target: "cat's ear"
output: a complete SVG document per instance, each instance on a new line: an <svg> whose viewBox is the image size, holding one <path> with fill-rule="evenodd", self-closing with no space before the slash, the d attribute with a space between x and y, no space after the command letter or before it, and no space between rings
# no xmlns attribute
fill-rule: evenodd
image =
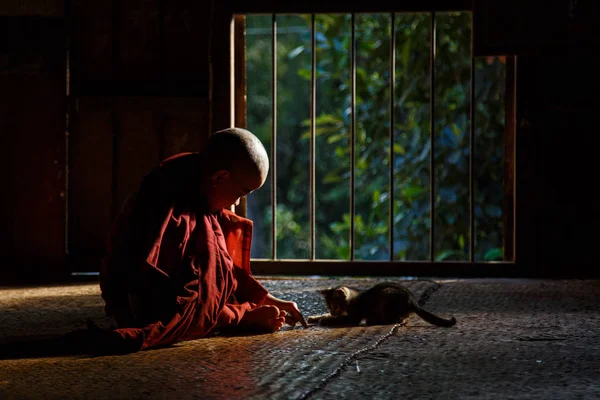
<svg viewBox="0 0 600 400"><path fill-rule="evenodd" d="M335 289L334 295L345 298L347 297L347 292L345 288L343 287L342 287Z"/></svg>
<svg viewBox="0 0 600 400"><path fill-rule="evenodd" d="M324 296L328 294L331 290L330 288L326 289L318 289L317 292L318 293Z"/></svg>

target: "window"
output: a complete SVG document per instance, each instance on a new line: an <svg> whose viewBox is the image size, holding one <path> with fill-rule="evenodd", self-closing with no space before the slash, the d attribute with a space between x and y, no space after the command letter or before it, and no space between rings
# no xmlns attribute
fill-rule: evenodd
<svg viewBox="0 0 600 400"><path fill-rule="evenodd" d="M328 14L252 14L236 17L236 111L247 127L260 137L270 154L272 170L264 187L247 198L247 216L255 222L252 255L259 271L353 271L348 265L355 264L364 273L404 273L401 265L430 264L478 264L513 261L514 202L512 116L510 112L512 102L511 79L512 58L501 56L473 58L471 47L471 13L467 11L437 12ZM316 270L306 266L311 263L291 263L306 260L320 264Z"/></svg>

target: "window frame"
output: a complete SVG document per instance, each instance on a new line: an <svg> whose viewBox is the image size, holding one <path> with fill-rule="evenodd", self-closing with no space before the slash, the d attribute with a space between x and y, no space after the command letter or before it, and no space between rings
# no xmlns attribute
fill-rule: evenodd
<svg viewBox="0 0 600 400"><path fill-rule="evenodd" d="M520 114L517 108L517 60L515 55L507 54L505 107L506 111L505 143L505 176L510 177L505 185L505 204L510 212L505 213L504 229L513 234L505 244L505 257L513 261L481 262L471 260L461 261L385 261L339 260L251 260L253 274L263 275L408 276L462 277L511 277L524 276L535 267L535 247L531 244L527 245L527 238L519 232L535 232L535 227L532 220L526 218L526 211L533 206L525 198L519 202L516 195L518 189L527 187L526 176L516 173L526 162L527 149L532 147L532 143L517 141L517 121ZM246 103L244 14L275 14L366 13L473 11L473 39L476 33L477 15L473 10L473 2L457 0L446 2L434 0L391 8L380 1L372 2L368 5L362 4L340 6L309 1L302 4L295 4L266 1L259 4L234 0L216 11L213 27L215 31L212 43L212 66L211 115L212 131L233 126L246 127L245 107ZM246 215L246 198L235 211L242 216ZM479 54L473 49L473 56L479 57L485 54Z"/></svg>

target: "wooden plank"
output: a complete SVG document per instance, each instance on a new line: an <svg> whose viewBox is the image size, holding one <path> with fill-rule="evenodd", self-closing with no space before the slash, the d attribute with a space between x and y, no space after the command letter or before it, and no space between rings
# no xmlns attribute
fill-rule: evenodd
<svg viewBox="0 0 600 400"><path fill-rule="evenodd" d="M141 96L81 96L76 98L77 109L81 111L95 111L108 112L114 110L118 112L141 112L146 111L157 112L161 111L166 112L188 112L193 113L206 111L207 102L205 98L165 97Z"/></svg>
<svg viewBox="0 0 600 400"><path fill-rule="evenodd" d="M126 199L136 191L143 177L158 164L160 151L158 134L155 130L152 112L124 112L118 113L118 129L116 162L117 167L116 202L115 206L118 211Z"/></svg>
<svg viewBox="0 0 600 400"><path fill-rule="evenodd" d="M304 276L308 275L317 276L390 276L394 277L411 276L439 278L444 277L452 278L463 277L528 277L527 271L520 269L513 263L495 262L494 263L444 262L433 263L429 262L385 261L335 261L281 260L274 261L254 260L251 263L251 269L254 275L273 275Z"/></svg>
<svg viewBox="0 0 600 400"><path fill-rule="evenodd" d="M20 17L0 17L0 36L8 40L0 41L0 59L4 60L0 77L0 103L2 110L3 161L0 178L4 182L2 196L8 203L3 213L8 217L0 226L1 250L7 261L0 268L0 275L33 280L55 278L64 275L64 247L65 131L65 62L64 21L60 18Z"/></svg>
<svg viewBox="0 0 600 400"><path fill-rule="evenodd" d="M65 31L65 24L63 18L12 17L0 16L0 71L4 76L11 74L22 76L27 74L34 75L40 75L38 79L59 80L62 87L65 77L65 70L66 48L64 39ZM23 102L27 110L37 106L41 110L45 109L44 103L41 96L24 96L22 92L10 95L16 102ZM5 96L10 94L3 90Z"/></svg>
<svg viewBox="0 0 600 400"><path fill-rule="evenodd" d="M11 236L11 248L7 249L6 254L11 253L15 256L14 263L22 269L19 273L26 271L41 278L62 275L62 263L64 259L64 122L64 104L61 100L61 88L58 81L53 81L41 76L32 74L28 76L5 76L0 80L4 93L13 95L12 99L17 101L8 110L5 122L11 129L6 133L11 135L10 147L2 147L8 159L7 168L3 170L3 181L10 183L2 196L12 200L8 211L11 215L12 224L3 225L4 235ZM48 101L44 110L26 108L23 93L30 93L34 91L39 97Z"/></svg>
<svg viewBox="0 0 600 400"><path fill-rule="evenodd" d="M72 0L72 10L68 10L72 16L70 40L71 44L71 61L70 65L72 81L71 85L72 93L76 95L90 92L94 86L104 86L113 79L113 55L112 2L108 1L98 2L91 2L80 0Z"/></svg>
<svg viewBox="0 0 600 400"><path fill-rule="evenodd" d="M208 65L209 15L209 2L200 2L192 0L165 0L164 11L164 74L166 93L178 96L197 96L206 98L208 94Z"/></svg>
<svg viewBox="0 0 600 400"><path fill-rule="evenodd" d="M190 152L199 151L203 146L208 135L206 130L207 122L207 105L206 102L202 110L194 112L177 112L165 114L166 119L164 127L164 156L165 158L181 152Z"/></svg>
<svg viewBox="0 0 600 400"><path fill-rule="evenodd" d="M116 67L116 80L130 82L154 82L160 80L160 65L161 61L160 46L160 0L131 0L124 2L119 2L118 21L114 41L118 44Z"/></svg>
<svg viewBox="0 0 600 400"><path fill-rule="evenodd" d="M30 16L53 17L64 17L64 0L29 0L25 1L21 0L3 0L0 4L0 15L7 16Z"/></svg>
<svg viewBox="0 0 600 400"><path fill-rule="evenodd" d="M500 262L492 262L488 263L480 262L471 263L465 262L441 262L433 263L429 262L377 261L356 261L352 262L336 261L309 261L289 260L273 261L253 260L250 265L254 276L267 276L271 275L282 276L356 276L423 277L438 278L480 278L484 277L493 278L546 278L553 279L558 278L569 279L574 278L587 279L595 279L600 276L600 272L597 268L579 269L568 268L556 269L545 269L534 272L531 268L523 268L516 263Z"/></svg>
<svg viewBox="0 0 600 400"><path fill-rule="evenodd" d="M69 251L71 255L78 256L93 254L99 255L103 251L111 225L112 173L113 156L112 141L112 124L110 112L81 112L73 126L70 136L69 206L68 218L69 224Z"/></svg>
<svg viewBox="0 0 600 400"><path fill-rule="evenodd" d="M38 81L34 88L32 77L27 77L29 84L21 80L19 90L25 90L25 94L34 90L39 95L46 90L53 101L48 103L46 111L30 111L25 108L18 110L14 117L18 120L12 133L16 138L12 152L15 156L13 162L15 206L14 210L15 222L14 228L15 250L23 257L22 262L29 265L41 275L62 275L62 262L64 258L65 241L64 224L64 177L65 173L64 156L64 104L60 99L60 88L50 82Z"/></svg>
<svg viewBox="0 0 600 400"><path fill-rule="evenodd" d="M233 46L232 36L233 32L233 13L226 3L216 3L215 5L212 28L212 39L210 49L212 61L212 65L209 63L209 77L210 81L209 98L209 132L212 133L219 130L232 127L235 122L233 112L234 107L233 88L234 87L232 66Z"/></svg>

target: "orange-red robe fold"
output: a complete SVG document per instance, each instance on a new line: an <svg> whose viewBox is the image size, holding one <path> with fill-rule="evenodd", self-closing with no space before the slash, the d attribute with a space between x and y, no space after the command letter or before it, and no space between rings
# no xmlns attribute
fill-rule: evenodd
<svg viewBox="0 0 600 400"><path fill-rule="evenodd" d="M116 330L123 342L116 345L131 351L172 344L179 341L204 337L216 328L237 325L246 311L261 305L268 292L252 276L250 269L250 253L253 222L226 210L211 214L205 210L202 198L194 188L199 185L199 154L187 153L170 158L145 178L139 190L114 223L100 275L100 283L106 314L115 318L119 326Z"/></svg>

